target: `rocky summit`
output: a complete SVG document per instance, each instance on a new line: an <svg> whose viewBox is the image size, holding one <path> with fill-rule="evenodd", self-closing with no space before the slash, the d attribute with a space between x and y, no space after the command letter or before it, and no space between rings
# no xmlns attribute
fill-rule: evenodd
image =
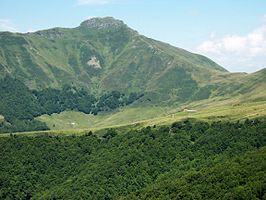
<svg viewBox="0 0 266 200"><path fill-rule="evenodd" d="M106 17L102 18L96 17L98 18L91 18L82 22L80 25L81 27L92 28L99 29L103 29L118 28L122 26L126 26L126 25L123 21L116 19L112 17Z"/></svg>

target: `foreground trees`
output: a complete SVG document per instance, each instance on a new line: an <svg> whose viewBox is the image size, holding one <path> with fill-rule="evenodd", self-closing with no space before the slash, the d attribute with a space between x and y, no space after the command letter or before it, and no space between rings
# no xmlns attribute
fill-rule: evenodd
<svg viewBox="0 0 266 200"><path fill-rule="evenodd" d="M216 122L211 124L188 120L187 121L174 123L171 127L148 127L141 130L132 130L126 133L121 133L114 129L108 130L100 137L89 133L82 136L73 136L63 137L46 135L33 137L25 137L15 136L0 138L0 199L25 199L31 196L35 199L157 199L265 199L266 183L265 171L266 167L266 122L262 120L250 120L243 123Z"/></svg>

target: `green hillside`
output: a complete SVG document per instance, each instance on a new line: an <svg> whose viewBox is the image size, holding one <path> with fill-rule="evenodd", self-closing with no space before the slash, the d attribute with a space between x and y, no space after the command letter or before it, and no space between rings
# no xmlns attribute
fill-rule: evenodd
<svg viewBox="0 0 266 200"><path fill-rule="evenodd" d="M143 96L143 94L131 93L127 95L118 91L114 91L102 94L99 98L89 94L86 90L69 86L65 86L60 90L58 89L48 88L38 91L34 90L34 91L29 90L22 82L16 79L7 76L0 81L0 95L1 101L0 108L0 112L3 116L0 122L0 133L11 132L17 132L37 130L47 130L48 128L44 123L37 120L35 118L45 114L50 115L54 113L59 113L68 110L72 110L82 112L88 114L96 115L100 112L111 111L131 104Z"/></svg>
<svg viewBox="0 0 266 200"><path fill-rule="evenodd" d="M57 122L56 115L48 116L54 113L79 111L89 115L79 119L88 125L75 126L75 128L93 128L126 125L142 121L174 114L185 108L197 107L201 108L205 106L212 110L218 105L217 109L223 110L230 105L240 105L243 109L246 103L266 102L266 78L265 69L252 74L240 73L231 73L204 56L192 53L165 43L151 39L139 34L121 21L110 17L94 18L84 21L77 28L56 28L23 34L19 33L0 32L0 72L1 86L11 85L7 87L0 87L1 97L0 114L7 120L0 123L0 132L27 130L35 130L47 129L41 125L40 129L27 127L29 123L37 123L36 118L46 123L50 129L72 128L65 125L69 121ZM17 127L13 129L14 123L20 124L23 120L22 128ZM5 77L10 77L15 83L9 84ZM94 117L90 114L100 114L100 117ZM264 112L258 112L261 116ZM79 122L72 122L78 124L83 124ZM60 114L58 119L62 120Z"/></svg>
<svg viewBox="0 0 266 200"><path fill-rule="evenodd" d="M58 88L71 84L75 86L87 88L90 92L96 93L100 93L107 90L117 90L123 92L133 91L154 93L158 95L158 92L169 92L174 86L183 89L182 84L186 87L193 87L190 93L197 89L198 84L210 82L206 78L210 79L213 73L225 72L224 69L205 57L188 52L182 49L176 48L164 43L150 39L138 34L137 32L131 29L121 21L111 18L94 18L87 21L82 22L79 27L71 29L61 28L57 28L25 34L4 32L0 33L0 56L1 76L8 74L22 81L31 89L42 89L48 87L53 87ZM184 92L185 91L180 91L181 99ZM168 78L170 74L173 78ZM162 86L162 81L165 82Z"/></svg>
<svg viewBox="0 0 266 200"><path fill-rule="evenodd" d="M155 103L184 102L205 99L214 96L229 96L247 93L266 81L263 77L259 80L255 77L261 75L233 74L229 73L223 68L204 56L191 53L185 50L142 36L121 21L110 17L104 18L93 18L83 22L77 28L56 28L24 34L4 32L0 32L0 78L8 75L21 81L31 89L55 88L59 89L66 85L87 89L89 93L97 95L114 90L124 93L136 92L145 93L142 102Z"/></svg>

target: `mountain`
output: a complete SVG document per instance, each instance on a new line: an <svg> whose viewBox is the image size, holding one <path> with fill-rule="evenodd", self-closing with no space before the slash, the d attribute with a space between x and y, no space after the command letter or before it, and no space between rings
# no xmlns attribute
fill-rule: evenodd
<svg viewBox="0 0 266 200"><path fill-rule="evenodd" d="M75 28L56 28L24 34L4 32L0 33L0 69L2 77L8 74L22 81L31 89L41 89L49 87L58 88L68 85L73 85L79 87L83 87L93 93L101 93L105 91L117 90L123 92L145 92L149 94L153 97L166 99L170 97L166 94L178 95L182 98L186 98L197 91L199 86L204 86L214 79L216 74L225 74L226 70L209 59L203 56L191 53L182 49L148 38L137 33L121 21L110 17L104 18L93 18L85 21ZM186 91L189 87L191 91Z"/></svg>
<svg viewBox="0 0 266 200"><path fill-rule="evenodd" d="M208 103L233 99L238 102L265 101L266 97L264 92L266 88L266 76L265 69L252 74L240 73L231 73L211 60L201 55L195 54L168 44L145 37L129 27L122 21L109 17L88 19L75 28L55 28L24 34L20 33L0 32L0 79L2 80L0 89L2 102L0 106L0 114L11 122L18 120L32 120L36 117L45 114L59 113L66 110L73 110L83 112L88 114L114 110L133 103L137 107L142 108L147 105L163 107L168 106L179 107L203 100L208 100ZM11 114L14 107L18 113ZM43 123L38 129L44 129ZM20 88L15 85L25 84ZM6 130L6 126L2 129L0 125L0 130ZM23 99L30 99L24 102ZM14 92L5 92L10 90ZM34 109L29 112L30 108Z"/></svg>
<svg viewBox="0 0 266 200"><path fill-rule="evenodd" d="M266 199L265 169L266 141L266 69L250 74L244 73L231 73L206 57L142 36L121 21L110 17L88 19L75 28L55 28L26 34L5 32L0 33L0 134L0 156L0 199L163 199Z"/></svg>

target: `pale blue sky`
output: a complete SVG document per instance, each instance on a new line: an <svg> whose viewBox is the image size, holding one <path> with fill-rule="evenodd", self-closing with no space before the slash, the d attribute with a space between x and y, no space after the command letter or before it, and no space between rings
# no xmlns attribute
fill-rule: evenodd
<svg viewBox="0 0 266 200"><path fill-rule="evenodd" d="M11 31L24 32L50 28L51 27L77 27L81 21L93 16L112 16L120 19L142 34L171 44L191 51L200 53L209 57L230 71L241 71L252 72L266 67L266 0L162 0L158 1L154 0L0 0L0 31Z"/></svg>

